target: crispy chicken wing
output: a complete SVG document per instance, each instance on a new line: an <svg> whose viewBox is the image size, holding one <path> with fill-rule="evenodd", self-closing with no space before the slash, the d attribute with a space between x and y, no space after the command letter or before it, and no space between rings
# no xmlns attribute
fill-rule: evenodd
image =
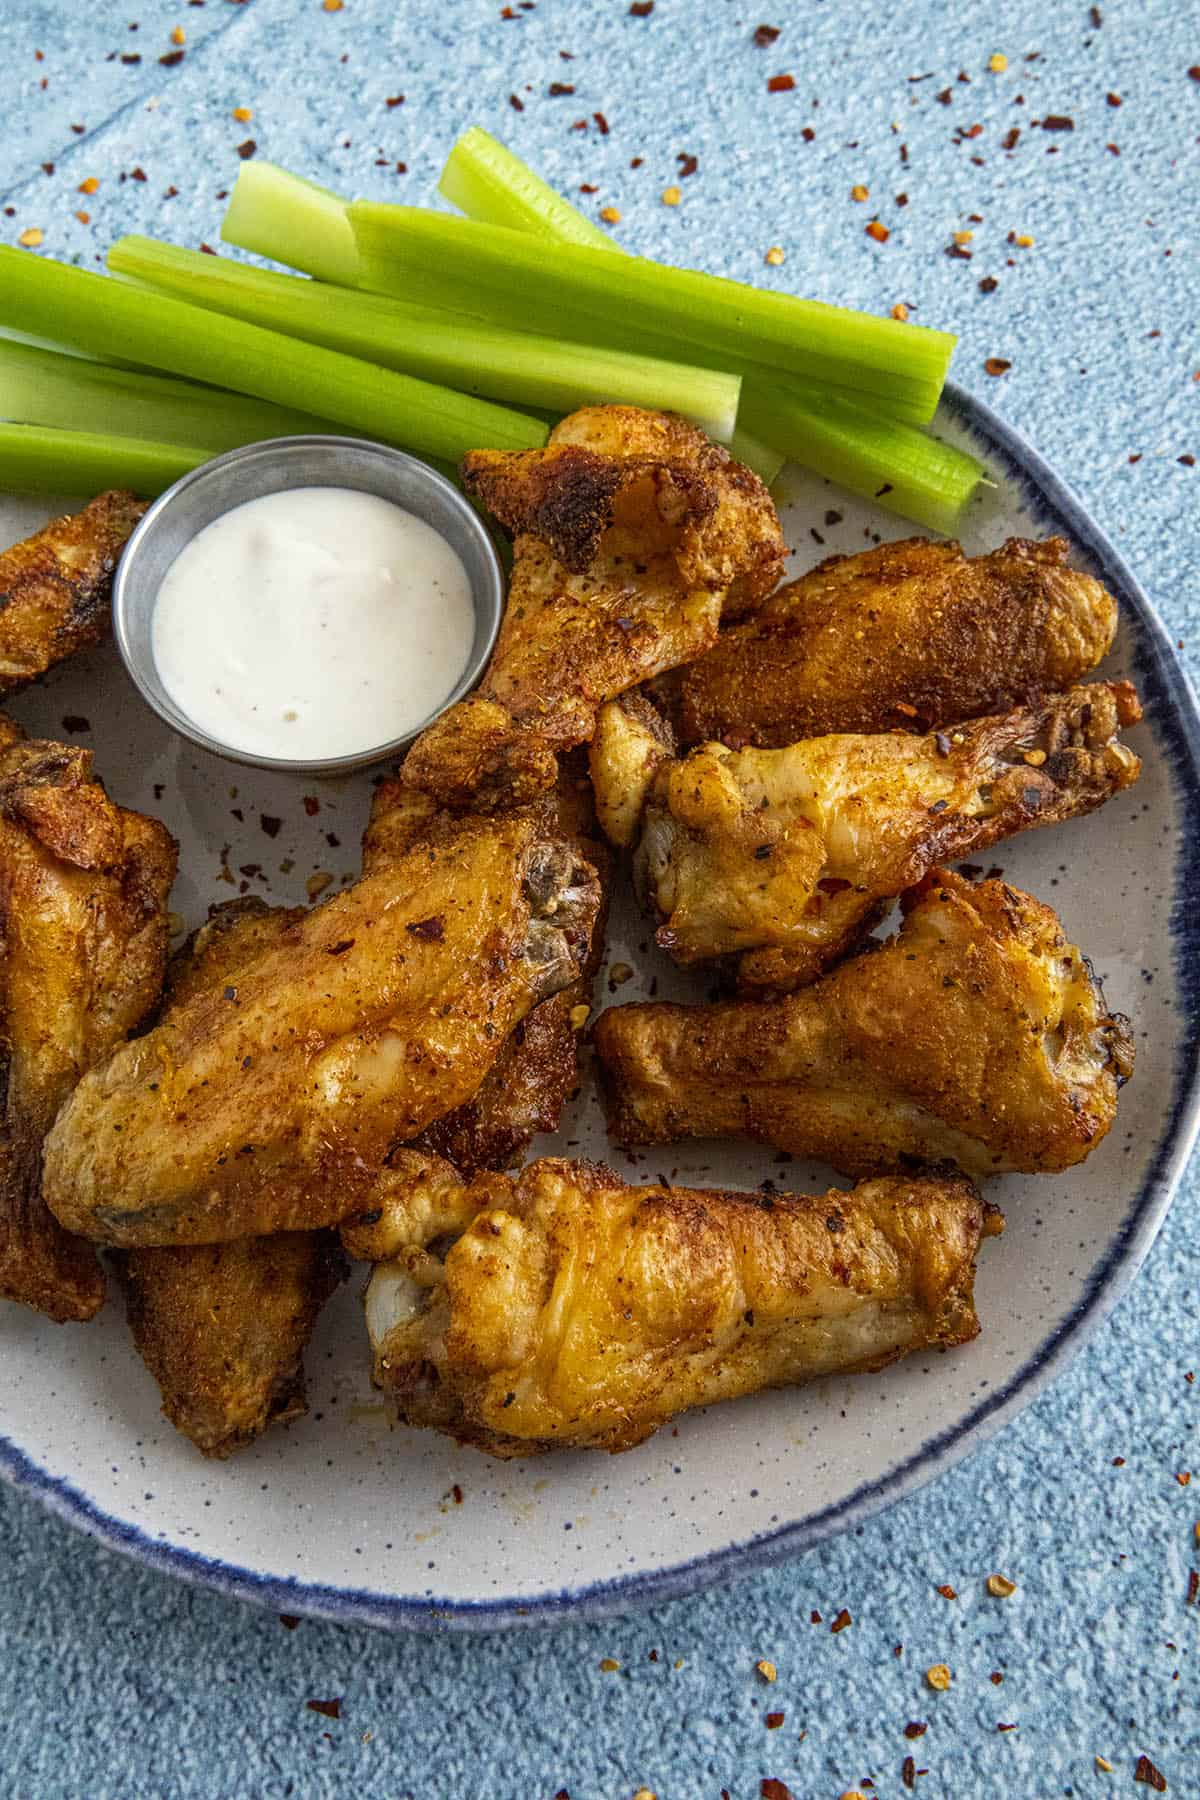
<svg viewBox="0 0 1200 1800"><path fill-rule="evenodd" d="M1009 709L1076 682L1108 652L1117 626L1116 602L1097 580L1068 566L1065 540L1010 540L988 555L967 559L957 543L912 539L884 544L855 556L831 558L776 592L750 620L728 626L709 653L655 682L655 694L685 746L712 739L771 748L830 733L884 731L916 722L921 729Z"/></svg>
<svg viewBox="0 0 1200 1800"><path fill-rule="evenodd" d="M683 965L739 954L742 988L787 991L815 978L877 921L883 908L939 862L977 854L1027 828L1057 823L1090 811L1138 778L1140 760L1119 740L1118 732L1141 717L1136 695L1129 683L1095 683L1023 709L921 737L898 733L825 736L773 751L705 744L678 761L662 760L651 779L634 866L638 887L663 920L656 941ZM617 768L613 777L618 793L628 797L637 782ZM608 811L603 769L596 770L601 810Z"/></svg>
<svg viewBox="0 0 1200 1800"><path fill-rule="evenodd" d="M418 840L388 856L376 820L376 851L360 882L301 918L230 980L189 993L154 1030L113 1057L82 1084L62 1114L47 1146L45 1194L62 1223L104 1242L125 1245L212 1242L330 1224L362 1202L390 1150L473 1095L529 1007L575 981L587 950L599 897L593 871L535 810L488 818L436 816Z"/></svg>
<svg viewBox="0 0 1200 1800"><path fill-rule="evenodd" d="M941 869L904 897L904 925L890 941L846 962L815 985L785 999L700 1006L637 1004L608 1009L597 1021L595 1036L608 1084L610 1134L622 1145L665 1142L684 1137L749 1136L790 1152L822 1158L850 1176L950 1160L975 1177L1012 1170L1055 1172L1082 1161L1111 1128L1119 1085L1132 1071L1133 1049L1125 1018L1105 1011L1102 994L1082 954L1067 941L1052 910L997 879L973 886Z"/></svg>
<svg viewBox="0 0 1200 1800"><path fill-rule="evenodd" d="M218 1244L139 1248L114 1253L135 1345L162 1390L164 1414L206 1455L223 1458L256 1439L270 1424L288 1422L306 1411L302 1355L321 1308L336 1285L344 1266L332 1234L291 1232L268 1238L246 1238ZM304 916L303 909L272 909L249 897L218 907L169 964L165 1016L209 985L230 980Z"/></svg>
<svg viewBox="0 0 1200 1800"><path fill-rule="evenodd" d="M558 424L544 451L472 452L463 464L464 482L515 536L513 573L505 616L491 663L476 694L451 709L419 738L404 766L404 780L451 805L490 806L526 800L554 784L556 753L590 739L600 703L660 671L697 655L715 641L722 611L735 616L770 592L782 567L783 539L770 497L758 478L678 417L619 406L585 407Z"/></svg>
<svg viewBox="0 0 1200 1800"><path fill-rule="evenodd" d="M91 1318L103 1300L103 1275L91 1246L62 1228L42 1199L43 1141L64 1101L86 1071L125 1039L159 1000L168 945L166 902L175 872L175 843L159 822L116 806L93 775L91 751L50 741L25 740L10 720L0 722L0 1015L4 1060L3 1115L0 1125L0 1293L64 1321Z"/></svg>
<svg viewBox="0 0 1200 1800"><path fill-rule="evenodd" d="M386 1241L391 1259L376 1265L365 1303L377 1378L407 1423L434 1427L498 1457L513 1457L559 1447L631 1448L684 1409L831 1374L877 1370L916 1349L963 1344L979 1331L973 1298L974 1263L981 1236L1002 1226L968 1180L951 1175L876 1180L816 1197L629 1186L603 1166L547 1159L528 1166L518 1177L484 1176L465 1189L442 1169L406 1197ZM427 1247L450 1232L460 1233L443 1257Z"/></svg>
<svg viewBox="0 0 1200 1800"><path fill-rule="evenodd" d="M146 505L124 490L100 494L78 514L57 518L31 537L0 554L0 697L16 692L77 651L99 641L106 631L111 577L126 541Z"/></svg>

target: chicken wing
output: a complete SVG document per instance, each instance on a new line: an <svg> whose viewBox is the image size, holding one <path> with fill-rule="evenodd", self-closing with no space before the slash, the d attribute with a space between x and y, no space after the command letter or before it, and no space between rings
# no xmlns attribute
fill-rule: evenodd
<svg viewBox="0 0 1200 1800"><path fill-rule="evenodd" d="M293 1232L266 1238L246 1238L218 1244L139 1248L114 1253L135 1345L162 1390L164 1414L206 1455L223 1458L256 1439L271 1423L286 1423L306 1411L302 1356L318 1315L344 1269L333 1234ZM303 917L303 909L273 909L250 897L218 907L169 964L164 1017L209 985L230 980Z"/></svg>
<svg viewBox="0 0 1200 1800"><path fill-rule="evenodd" d="M1052 824L1089 812L1138 778L1140 760L1119 740L1118 732L1141 717L1136 695L1129 683L1095 683L1014 712L921 737L898 733L825 736L779 750L732 750L712 742L658 768L651 782L634 862L635 880L662 920L656 942L683 965L741 954L739 979L743 989L788 991L815 978L878 921L887 904L941 861L975 855L1027 828Z"/></svg>
<svg viewBox="0 0 1200 1800"><path fill-rule="evenodd" d="M556 753L590 739L600 703L664 669L695 656L715 642L722 611L733 617L769 594L782 568L783 544L777 514L761 481L680 418L621 406L585 407L558 424L545 451L471 453L462 465L465 484L516 537L508 605L492 660L477 693L448 711L418 739L404 766L404 780L452 805L486 807L523 801L554 785Z"/></svg>
<svg viewBox="0 0 1200 1800"><path fill-rule="evenodd" d="M409 1196L410 1228L391 1230L391 1260L376 1265L365 1304L378 1381L408 1424L432 1426L500 1458L564 1447L631 1448L684 1409L827 1375L877 1370L916 1349L963 1344L978 1333L972 1283L979 1240L1003 1225L968 1180L952 1175L875 1180L815 1197L628 1186L603 1166L547 1159L530 1165L517 1177L483 1176L466 1189L435 1170L430 1191ZM443 1257L425 1247L449 1229L460 1233Z"/></svg>
<svg viewBox="0 0 1200 1800"><path fill-rule="evenodd" d="M609 1125L614 1141L631 1146L688 1137L747 1136L797 1154L823 1158L849 1176L950 1160L976 1178L1001 1171L1059 1171L1082 1161L1103 1139L1115 1117L1117 1091L1134 1064L1127 1019L1105 1011L1102 992L1082 954L1067 941L1053 910L995 879L973 887L958 875L939 869L903 898L904 920L897 936L843 964L815 985L788 998L697 1006L634 1004L605 1010L594 1031L608 1086Z"/></svg>
<svg viewBox="0 0 1200 1800"><path fill-rule="evenodd" d="M190 993L152 1032L118 1052L83 1082L64 1109L47 1145L44 1192L61 1222L100 1241L123 1245L213 1242L331 1224L361 1201L394 1144L406 1141L476 1092L511 1031L532 1006L577 979L599 901L594 873L534 810L488 818L439 815L410 847L377 857L357 884L302 917L231 980Z"/></svg>
<svg viewBox="0 0 1200 1800"><path fill-rule="evenodd" d="M3 1113L0 1122L0 1293L64 1321L90 1318L103 1300L103 1275L92 1246L64 1230L43 1202L43 1141L61 1105L87 1070L120 1044L158 1002L169 943L166 904L175 871L175 843L159 822L114 805L93 775L91 751L50 741L26 740L10 720L0 722L0 1031L3 1041Z"/></svg>
<svg viewBox="0 0 1200 1800"><path fill-rule="evenodd" d="M125 543L147 505L126 491L110 491L97 496L78 514L58 518L31 537L0 554L0 697L16 692L77 651L99 641L106 631L111 577Z"/></svg>
<svg viewBox="0 0 1200 1800"><path fill-rule="evenodd" d="M1112 643L1118 615L1114 599L1097 580L1068 566L1066 541L1011 539L990 554L967 559L957 543L912 539L884 544L855 556L831 558L776 592L750 620L727 627L709 653L655 682L654 694L685 746L717 738L739 746L780 747L804 738L843 732L877 732L916 723L921 730L1027 704L1042 693L1070 686L1101 660Z"/></svg>

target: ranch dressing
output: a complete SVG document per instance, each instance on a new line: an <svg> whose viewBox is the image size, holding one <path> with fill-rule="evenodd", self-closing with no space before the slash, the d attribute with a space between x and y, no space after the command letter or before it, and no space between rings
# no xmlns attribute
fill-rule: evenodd
<svg viewBox="0 0 1200 1800"><path fill-rule="evenodd" d="M196 726L231 749L258 756L305 761L334 759L384 745L418 726L445 701L462 673L472 648L475 622L469 575L455 550L431 525L388 500L357 490L303 486L251 499L212 521L181 549L159 588L152 621L152 649L159 676L174 701Z"/></svg>

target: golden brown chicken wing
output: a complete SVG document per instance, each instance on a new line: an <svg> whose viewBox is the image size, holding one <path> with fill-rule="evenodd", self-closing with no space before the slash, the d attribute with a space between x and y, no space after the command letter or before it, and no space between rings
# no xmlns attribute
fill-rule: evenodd
<svg viewBox="0 0 1200 1800"><path fill-rule="evenodd" d="M287 1232L275 1236L212 1244L119 1251L114 1256L126 1295L127 1316L136 1347L161 1389L165 1416L206 1455L222 1459L256 1439L271 1424L288 1422L306 1412L302 1357L320 1309L341 1278L342 1264L335 1237L328 1232Z"/></svg>
<svg viewBox="0 0 1200 1800"><path fill-rule="evenodd" d="M785 999L700 1006L637 1004L608 1009L598 1019L594 1034L608 1083L610 1132L619 1144L646 1144L687 1137L748 1136L794 1153L823 1158L849 1176L950 1160L975 1177L1011 1170L1055 1171L1080 1163L1103 1138L1114 1120L1118 1088L1132 1070L1133 1050L1125 1018L1105 1011L1102 994L1082 954L1067 941L1053 910L998 880L973 886L950 871L938 870L903 898L904 922L896 937L842 965L815 985Z"/></svg>
<svg viewBox="0 0 1200 1800"><path fill-rule="evenodd" d="M97 496L79 514L57 518L31 537L0 554L0 697L16 692L77 651L99 641L107 629L111 578L124 544L147 505L126 491L112 491Z"/></svg>
<svg viewBox="0 0 1200 1800"><path fill-rule="evenodd" d="M634 866L638 886L663 921L655 939L682 965L740 954L739 980L744 989L788 991L815 978L877 921L885 905L941 861L978 854L1023 830L1086 814L1137 779L1141 764L1117 734L1141 716L1136 694L1129 683L1095 683L1023 709L921 737L898 733L825 736L773 751L704 744L679 761L662 761L651 779ZM601 809L606 808L605 769L596 770ZM627 796L636 784L616 771L616 786Z"/></svg>
<svg viewBox="0 0 1200 1800"><path fill-rule="evenodd" d="M783 547L778 518L763 483L680 418L629 407L586 407L559 423L544 451L471 453L463 464L464 483L516 537L510 594L495 653L477 693L450 710L421 736L405 761L404 780L451 805L491 806L526 800L554 785L556 753L590 739L599 704L659 671L697 655L715 641L722 610L733 617L768 594L782 567Z"/></svg>
<svg viewBox="0 0 1200 1800"><path fill-rule="evenodd" d="M973 1300L974 1262L981 1238L1003 1223L961 1176L883 1179L813 1197L628 1186L604 1166L547 1159L530 1165L517 1177L483 1176L465 1188L439 1170L406 1198L407 1221L393 1219L384 1243L392 1259L376 1265L365 1300L377 1379L409 1424L432 1426L497 1457L512 1457L560 1447L631 1448L683 1410L825 1375L876 1370L916 1349L963 1344L979 1331ZM448 1231L460 1233L442 1258L425 1247Z"/></svg>
<svg viewBox="0 0 1200 1800"><path fill-rule="evenodd" d="M776 592L749 620L725 628L712 651L654 683L654 693L685 746L712 739L771 748L830 733L883 731L916 723L918 730L1006 710L1075 683L1107 653L1116 630L1117 604L1098 581L1068 565L1065 540L1010 540L988 555L967 559L957 543L912 539L884 544L855 556L831 558Z"/></svg>
<svg viewBox="0 0 1200 1800"><path fill-rule="evenodd" d="M0 1017L3 1040L4 1098L0 1137L0 1293L64 1321L90 1318L103 1302L103 1276L92 1246L64 1230L44 1204L42 1194L43 1141L60 1107L85 1072L126 1038L158 1001L168 949L167 899L175 871L175 843L159 822L114 805L93 773L91 751L50 741L25 740L10 720L0 722Z"/></svg>
<svg viewBox="0 0 1200 1800"><path fill-rule="evenodd" d="M115 1253L135 1345L162 1390L164 1414L206 1455L223 1458L252 1441L272 1423L286 1423L306 1411L302 1356L320 1309L338 1282L343 1264L332 1234L294 1232L217 1244L140 1248ZM249 897L213 909L209 920L170 961L164 1016L212 983L229 981L303 917L303 909L272 909Z"/></svg>
<svg viewBox="0 0 1200 1800"><path fill-rule="evenodd" d="M594 874L566 841L529 810L490 818L436 816L423 836L391 857L381 852L357 884L302 917L231 980L190 993L153 1031L114 1055L82 1084L64 1109L46 1147L46 1197L62 1223L107 1243L127 1245L212 1242L330 1224L361 1202L393 1145L406 1141L474 1093L529 1007L577 979L599 900Z"/></svg>

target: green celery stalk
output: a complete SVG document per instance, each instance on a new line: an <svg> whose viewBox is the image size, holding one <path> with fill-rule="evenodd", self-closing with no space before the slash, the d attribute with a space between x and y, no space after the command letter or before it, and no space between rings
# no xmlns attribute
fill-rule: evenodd
<svg viewBox="0 0 1200 1800"><path fill-rule="evenodd" d="M60 339L98 356L135 357L139 362L290 407L302 406L336 421L352 432L403 445L419 454L457 461L471 448L524 449L544 445L547 428L524 414L221 315L170 297L150 294L119 281L10 248L0 246L0 325L32 332L50 318Z"/></svg>
<svg viewBox="0 0 1200 1800"><path fill-rule="evenodd" d="M738 422L732 434L726 441L730 453L735 460L749 468L769 487L777 478L787 459L785 455L747 430L741 422L742 413L740 409Z"/></svg>
<svg viewBox="0 0 1200 1800"><path fill-rule="evenodd" d="M732 434L739 401L739 376L528 333L371 294L350 291L131 236L120 239L108 253L110 270L212 310L465 391L562 414L589 403L611 401L683 413L720 440Z"/></svg>
<svg viewBox="0 0 1200 1800"><path fill-rule="evenodd" d="M360 256L359 281L366 288L419 300L443 293L446 278L460 282L465 292L515 293L524 308L526 325L551 328L563 308L617 321L628 337L639 328L687 337L723 355L746 357L809 380L861 389L864 395L901 394L915 402L936 406L955 339L949 334L858 313L577 244L547 244L528 233L403 207L358 201L348 208Z"/></svg>
<svg viewBox="0 0 1200 1800"><path fill-rule="evenodd" d="M263 160L246 161L240 168L221 228L221 240L304 271L326 281L354 287L357 277L357 251L347 215L347 202L334 192Z"/></svg>
<svg viewBox="0 0 1200 1800"><path fill-rule="evenodd" d="M339 430L326 421L243 396L160 375L127 370L83 357L0 339L0 418L18 423L49 426L204 447L212 454L266 438Z"/></svg>
<svg viewBox="0 0 1200 1800"><path fill-rule="evenodd" d="M970 456L898 420L886 418L814 390L807 391L796 385L756 378L747 383L744 413L751 427L791 460L886 508L927 527L953 535L962 510L984 474L983 466Z"/></svg>
<svg viewBox="0 0 1200 1800"><path fill-rule="evenodd" d="M471 218L540 234L558 241L569 241L601 248L614 248L606 233L555 191L507 147L479 126L471 126L461 134L448 156L437 189L449 203Z"/></svg>
<svg viewBox="0 0 1200 1800"><path fill-rule="evenodd" d="M13 492L61 495L92 494L108 488L126 488L145 498L154 498L190 470L207 461L212 454L210 449L94 432L58 429L44 426L0 423L0 489Z"/></svg>

